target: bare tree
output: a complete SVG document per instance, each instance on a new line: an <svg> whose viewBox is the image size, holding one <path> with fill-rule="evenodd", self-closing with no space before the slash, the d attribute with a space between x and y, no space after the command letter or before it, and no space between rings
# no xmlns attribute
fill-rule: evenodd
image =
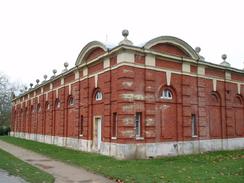
<svg viewBox="0 0 244 183"><path fill-rule="evenodd" d="M14 84L10 83L7 76L2 73L0 73L0 128L3 127L1 128L5 127L5 128L10 126L11 112L11 104L12 96L20 87L24 87L18 84Z"/></svg>
<svg viewBox="0 0 244 183"><path fill-rule="evenodd" d="M10 118L11 104L11 90L9 82L6 76L5 75L0 73L0 126L5 125L7 125L8 126L10 122Z"/></svg>

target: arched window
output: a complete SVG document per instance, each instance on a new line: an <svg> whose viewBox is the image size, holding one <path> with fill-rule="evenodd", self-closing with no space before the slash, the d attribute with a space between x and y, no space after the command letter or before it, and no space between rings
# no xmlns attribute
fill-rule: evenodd
<svg viewBox="0 0 244 183"><path fill-rule="evenodd" d="M102 100L103 96L101 91L97 91L95 95L96 102L97 101L98 101Z"/></svg>
<svg viewBox="0 0 244 183"><path fill-rule="evenodd" d="M58 99L56 99L55 103L55 107L58 108L60 108L60 100Z"/></svg>
<svg viewBox="0 0 244 183"><path fill-rule="evenodd" d="M35 108L32 104L31 109L32 113L34 113L35 112Z"/></svg>
<svg viewBox="0 0 244 183"><path fill-rule="evenodd" d="M41 105L39 103L37 106L37 112L41 112Z"/></svg>
<svg viewBox="0 0 244 183"><path fill-rule="evenodd" d="M212 105L219 106L221 103L221 101L219 93L215 91L214 91L210 93L209 100L209 104Z"/></svg>
<svg viewBox="0 0 244 183"><path fill-rule="evenodd" d="M240 95L236 95L234 99L234 104L237 105L242 105L242 97Z"/></svg>
<svg viewBox="0 0 244 183"><path fill-rule="evenodd" d="M172 99L173 96L171 91L168 89L163 89L161 93L160 98L165 99Z"/></svg>
<svg viewBox="0 0 244 183"><path fill-rule="evenodd" d="M45 105L46 110L49 110L50 109L50 105L48 101L47 101Z"/></svg>
<svg viewBox="0 0 244 183"><path fill-rule="evenodd" d="M68 100L68 105L70 106L74 105L74 99L71 95Z"/></svg>
<svg viewBox="0 0 244 183"><path fill-rule="evenodd" d="M217 94L213 93L211 95L211 101L214 103L218 103L219 101Z"/></svg>

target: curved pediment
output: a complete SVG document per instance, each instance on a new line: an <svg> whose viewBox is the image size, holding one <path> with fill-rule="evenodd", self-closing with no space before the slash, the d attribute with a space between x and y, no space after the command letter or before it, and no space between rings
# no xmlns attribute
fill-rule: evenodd
<svg viewBox="0 0 244 183"><path fill-rule="evenodd" d="M81 50L81 51L76 61L76 64L74 65L79 65L90 60L94 59L99 56L102 55L107 52L108 48L102 43L98 41L93 41L89 43Z"/></svg>
<svg viewBox="0 0 244 183"><path fill-rule="evenodd" d="M144 48L153 50L155 51L164 53L172 55L187 57L197 60L199 57L198 55L192 47L184 41L175 37L169 36L162 36L153 39L147 42L144 46Z"/></svg>

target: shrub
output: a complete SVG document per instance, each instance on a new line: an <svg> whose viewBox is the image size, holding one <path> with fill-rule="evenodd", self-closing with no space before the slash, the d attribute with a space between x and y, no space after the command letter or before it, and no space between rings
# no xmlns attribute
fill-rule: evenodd
<svg viewBox="0 0 244 183"><path fill-rule="evenodd" d="M10 131L10 127L4 126L0 126L0 135L8 135Z"/></svg>

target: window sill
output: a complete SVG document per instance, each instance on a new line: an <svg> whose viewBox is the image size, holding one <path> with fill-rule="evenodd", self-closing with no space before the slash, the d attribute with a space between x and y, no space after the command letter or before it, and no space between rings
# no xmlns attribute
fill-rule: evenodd
<svg viewBox="0 0 244 183"><path fill-rule="evenodd" d="M116 137L111 137L112 140L116 140L118 138Z"/></svg>
<svg viewBox="0 0 244 183"><path fill-rule="evenodd" d="M168 100L172 100L172 98L162 97L159 98L161 99Z"/></svg>
<svg viewBox="0 0 244 183"><path fill-rule="evenodd" d="M197 138L199 136L195 135L193 136L191 137L193 138Z"/></svg>
<svg viewBox="0 0 244 183"><path fill-rule="evenodd" d="M144 137L136 137L136 140L144 140Z"/></svg>
<svg viewBox="0 0 244 183"><path fill-rule="evenodd" d="M78 135L81 137L83 137L83 134Z"/></svg>

